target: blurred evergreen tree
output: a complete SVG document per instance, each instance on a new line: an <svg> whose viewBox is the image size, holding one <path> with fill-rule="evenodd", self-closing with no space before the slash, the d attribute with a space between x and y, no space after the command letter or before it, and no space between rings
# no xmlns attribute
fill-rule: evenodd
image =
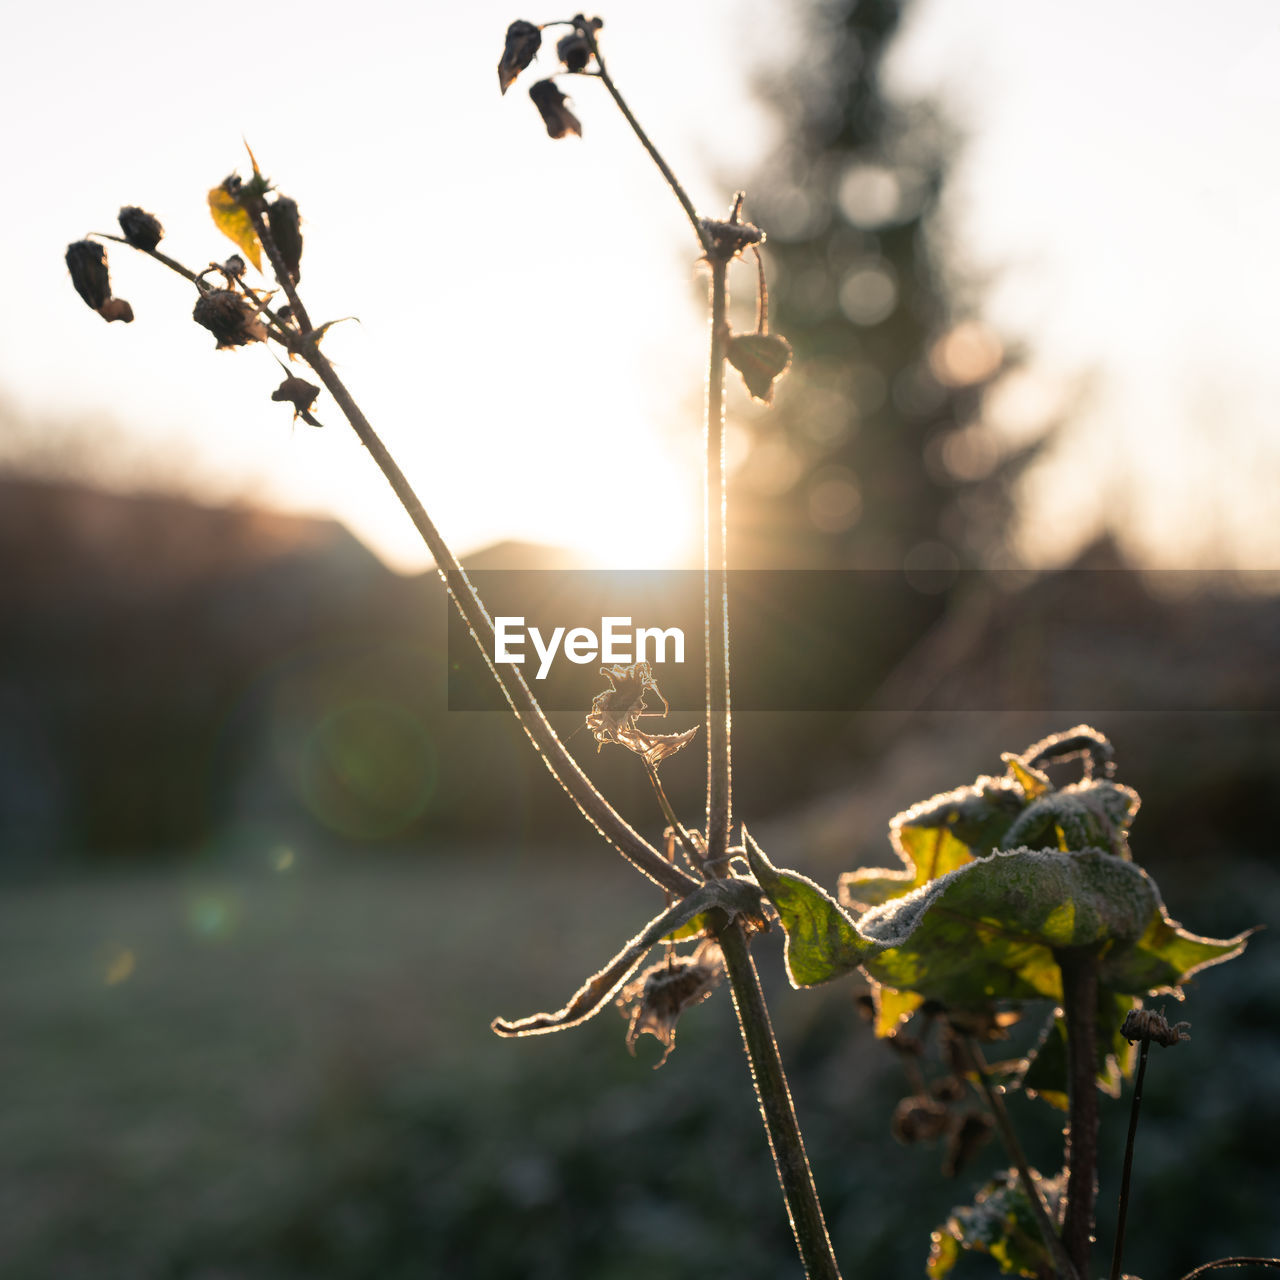
<svg viewBox="0 0 1280 1280"><path fill-rule="evenodd" d="M731 563L738 567L797 567L853 569L950 569L1010 562L1004 544L1012 513L1011 485L1042 442L1003 455L982 420L984 396L1018 361L979 317L973 288L951 271L937 204L960 139L931 105L889 102L881 84L882 62L898 30L908 0L811 0L801 64L767 90L784 124L784 142L748 189L747 213L768 231L771 329L787 337L795 349L791 373L779 384L776 408L755 421L750 455L734 479L739 497Z"/></svg>

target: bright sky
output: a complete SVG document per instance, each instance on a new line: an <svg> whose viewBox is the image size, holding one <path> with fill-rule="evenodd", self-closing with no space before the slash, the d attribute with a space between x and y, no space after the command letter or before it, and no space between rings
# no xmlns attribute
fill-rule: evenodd
<svg viewBox="0 0 1280 1280"><path fill-rule="evenodd" d="M332 331L325 346L457 550L515 536L583 547L612 567L667 564L695 545L704 324L684 219L597 83L569 82L586 137L551 143L523 89L498 96L495 67L508 21L569 16L478 0L466 6L277 2L238 28L221 5L53 3L25 7L0 84L10 191L0 214L8 252L0 341L0 399L29 429L0 444L0 458L31 447L31 423L62 421L54 440L118 485L177 472L212 500L243 493L296 509L334 512L400 567L425 564L416 536L330 402L318 404L325 430L289 426L289 409L268 399L281 374L264 349L214 353L212 337L190 322L191 287L122 247L111 251L113 285L139 316L133 326L107 325L74 298L61 260L67 242L93 229L112 230L119 205L139 203L165 222L167 250L197 269L233 251L208 222L204 193L244 160L241 137L304 215L303 295L314 318L361 317ZM989 315L1005 333L1031 342L1037 371L1003 406L1008 431L1089 380L1079 426L1039 481L1026 546L1035 555L1060 555L1102 510L1125 511L1133 546L1164 562L1277 563L1280 545L1272 498L1280 478L1278 327L1280 191L1273 151L1280 124L1280 10L1266 0L1218 4L1029 0L920 0L894 68L904 90L946 92L971 134L953 209L960 245L978 268L998 270ZM614 75L702 209L721 213L735 177L747 178L778 135L752 91L761 68L788 64L796 5L777 0L652 1L607 12L602 40Z"/></svg>

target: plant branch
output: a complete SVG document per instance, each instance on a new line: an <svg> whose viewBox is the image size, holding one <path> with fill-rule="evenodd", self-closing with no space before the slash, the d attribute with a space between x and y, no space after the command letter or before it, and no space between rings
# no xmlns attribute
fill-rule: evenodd
<svg viewBox="0 0 1280 1280"><path fill-rule="evenodd" d="M1064 1015L1067 1033L1069 1072L1069 1119L1066 1160L1068 1175L1062 1240L1079 1275L1088 1276L1096 1184L1098 1115L1096 1076L1096 1051L1098 988L1098 955L1093 947L1055 949L1054 955L1062 974Z"/></svg>
<svg viewBox="0 0 1280 1280"><path fill-rule="evenodd" d="M724 435L724 374L728 335L727 312L728 293L727 286L728 258L713 254L710 259L711 330L705 419L704 526L704 638L706 650L707 744L707 859L715 867L726 855L732 822L728 589L726 540L727 518Z"/></svg>
<svg viewBox="0 0 1280 1280"><path fill-rule="evenodd" d="M659 805L668 824L680 841L691 867L697 868L703 859L688 831L680 821L671 804L662 785L655 765L649 760L645 758L646 769L657 798Z"/></svg>
<svg viewBox="0 0 1280 1280"><path fill-rule="evenodd" d="M1180 1280L1197 1280L1195 1278L1214 1270L1255 1266L1280 1270L1280 1258L1270 1257L1237 1256L1219 1259L1202 1265L1183 1276Z"/></svg>
<svg viewBox="0 0 1280 1280"><path fill-rule="evenodd" d="M1111 1280L1120 1280L1129 1198L1130 1182L1135 1142L1142 1096L1142 1091L1150 1046L1150 1038L1143 1038L1140 1043L1139 1058L1131 1104L1131 1110L1123 1161L1116 1230L1111 1270Z"/></svg>
<svg viewBox="0 0 1280 1280"><path fill-rule="evenodd" d="M1055 1273L1064 1280L1077 1280L1076 1270L1051 1219L1041 1191L1033 1175L1001 1094L991 1083L985 1060L977 1043L969 1036L964 1036L962 1042L1010 1158L1015 1165L1034 1213L1044 1243L1054 1262Z"/></svg>
<svg viewBox="0 0 1280 1280"><path fill-rule="evenodd" d="M703 249L710 252L711 242L687 193L634 115L612 79L602 56L591 23L577 29L584 35L598 68L598 75L626 120L662 174L686 214Z"/></svg>
<svg viewBox="0 0 1280 1280"><path fill-rule="evenodd" d="M733 998L757 1096L799 1254L809 1280L839 1280L840 1274L824 1219L760 981L740 924L727 923L717 931L730 981Z"/></svg>

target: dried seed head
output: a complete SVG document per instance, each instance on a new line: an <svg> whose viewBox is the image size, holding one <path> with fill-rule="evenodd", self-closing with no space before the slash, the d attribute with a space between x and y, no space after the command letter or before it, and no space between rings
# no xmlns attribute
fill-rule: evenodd
<svg viewBox="0 0 1280 1280"><path fill-rule="evenodd" d="M722 951L716 942L707 938L691 956L673 956L650 967L624 988L618 1000L619 1008L629 1019L626 1043L633 1056L639 1036L646 1033L653 1035L663 1043L665 1050L655 1068L663 1065L674 1047L677 1021L683 1012L706 999L720 982L724 972Z"/></svg>
<svg viewBox="0 0 1280 1280"><path fill-rule="evenodd" d="M118 219L124 238L131 246L147 251L153 251L163 237L163 227L155 216L136 206L125 206L120 209Z"/></svg>
<svg viewBox="0 0 1280 1280"><path fill-rule="evenodd" d="M1131 1042L1142 1040L1155 1042L1165 1047L1173 1047L1181 1042L1190 1040L1190 1023L1183 1021L1169 1025L1163 1013L1140 1008L1129 1012L1122 1023L1121 1034Z"/></svg>
<svg viewBox="0 0 1280 1280"><path fill-rule="evenodd" d="M297 203L289 197L278 196L267 208L267 219L270 232L283 259L292 282L296 285L300 280L300 262L303 244L300 228L300 218Z"/></svg>
<svg viewBox="0 0 1280 1280"><path fill-rule="evenodd" d="M68 246L65 259L75 289L88 306L109 322L118 320L127 323L134 319L131 307L125 300L112 298L106 250L100 245L90 240L81 240Z"/></svg>
<svg viewBox="0 0 1280 1280"><path fill-rule="evenodd" d="M271 399L278 402L287 402L293 404L295 421L300 416L307 424L321 428L321 423L314 418L310 411L321 389L299 377L288 375L272 394Z"/></svg>
<svg viewBox="0 0 1280 1280"><path fill-rule="evenodd" d="M520 73L530 65L539 50L541 42L541 29L534 24L523 20L516 20L508 26L503 54L498 65L498 73L501 93L504 94Z"/></svg>
<svg viewBox="0 0 1280 1280"><path fill-rule="evenodd" d="M730 364L741 373L747 388L752 397L765 403L772 402L774 382L785 373L791 362L792 350L788 342L778 335L758 334L733 335L728 342L727 357Z"/></svg>
<svg viewBox="0 0 1280 1280"><path fill-rule="evenodd" d="M971 1111L965 1114L958 1125L952 1129L942 1167L943 1176L956 1177L977 1152L990 1139L994 1121L983 1112Z"/></svg>
<svg viewBox="0 0 1280 1280"><path fill-rule="evenodd" d="M568 71L575 73L583 71L592 57L590 42L582 31L575 30L557 43L556 49L557 55Z"/></svg>
<svg viewBox="0 0 1280 1280"><path fill-rule="evenodd" d="M945 1106L931 1098L920 1096L909 1096L901 1100L895 1109L891 1122L891 1131L896 1140L905 1145L910 1145L916 1142L935 1140L945 1132L949 1123L949 1115Z"/></svg>
<svg viewBox="0 0 1280 1280"><path fill-rule="evenodd" d="M266 330L252 305L232 290L211 290L201 295L193 311L193 319L215 335L218 349L231 348L266 339Z"/></svg>
<svg viewBox="0 0 1280 1280"><path fill-rule="evenodd" d="M238 254L232 254L224 263L220 264L219 269L229 280L237 280L243 277L246 270L246 261Z"/></svg>
<svg viewBox="0 0 1280 1280"><path fill-rule="evenodd" d="M541 80L530 87L530 96L541 115L550 137L557 140L571 133L581 137L582 131L580 121L565 105L566 97L551 80Z"/></svg>
<svg viewBox="0 0 1280 1280"><path fill-rule="evenodd" d="M968 1086L964 1079L951 1074L934 1082L931 1087L931 1093L939 1101L944 1103L957 1102L963 1099L968 1091Z"/></svg>

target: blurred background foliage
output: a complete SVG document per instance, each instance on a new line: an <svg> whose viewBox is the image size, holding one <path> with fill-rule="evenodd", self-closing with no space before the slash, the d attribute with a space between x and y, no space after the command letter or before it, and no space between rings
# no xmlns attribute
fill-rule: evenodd
<svg viewBox="0 0 1280 1280"><path fill-rule="evenodd" d="M0 480L0 861L4 1114L0 1121L0 1272L11 1277L602 1277L793 1274L795 1267L725 993L685 1020L672 1062L655 1075L653 1045L631 1060L611 1013L574 1034L503 1045L488 1034L488 1018L553 1007L658 905L607 849L585 844L579 821L505 715L447 713L445 599L433 577L399 578L336 523L11 476ZM852 573L846 603L847 662L832 672L832 712L736 716L739 804L772 855L828 882L857 862L883 863L885 823L897 809L998 766L998 754L1090 717L1117 741L1124 777L1144 796L1133 845L1189 928L1222 936L1269 918L1276 906L1272 798L1280 755L1274 663L1280 616L1273 596L1152 586L1101 543L1074 574L1000 578L967 571L1008 567L1019 476L1053 428L1010 450L984 430L984 398L1024 358L983 321L981 283L957 276L937 210L961 138L930 104L891 105L876 78L903 11L890 0L813 4L801 67L766 87L787 143L748 184L751 214L768 229L773 327L792 341L796 362L769 413L740 408L750 445L735 476L735 566L906 571L918 585L917 608L870 618ZM1151 1064L1128 1265L1139 1275L1174 1275L1223 1252L1277 1252L1277 1167L1263 1135L1275 1131L1280 975L1264 934L1231 969L1206 973L1185 1009L1195 1039ZM770 940L762 943L782 1040L839 1251L849 1274L922 1275L928 1232L1000 1162L989 1148L952 1184L941 1178L937 1150L893 1144L888 1117L905 1081L856 1016L853 982L798 996L783 990ZM654 832L657 815L632 759L577 737L573 747L630 820ZM697 813L702 769L694 751L663 769L677 807ZM546 550L505 544L473 557L476 567L563 568ZM1121 1107L1105 1104L1104 1215L1117 1168ZM1057 1118L1027 1106L1037 1160L1051 1160Z"/></svg>

